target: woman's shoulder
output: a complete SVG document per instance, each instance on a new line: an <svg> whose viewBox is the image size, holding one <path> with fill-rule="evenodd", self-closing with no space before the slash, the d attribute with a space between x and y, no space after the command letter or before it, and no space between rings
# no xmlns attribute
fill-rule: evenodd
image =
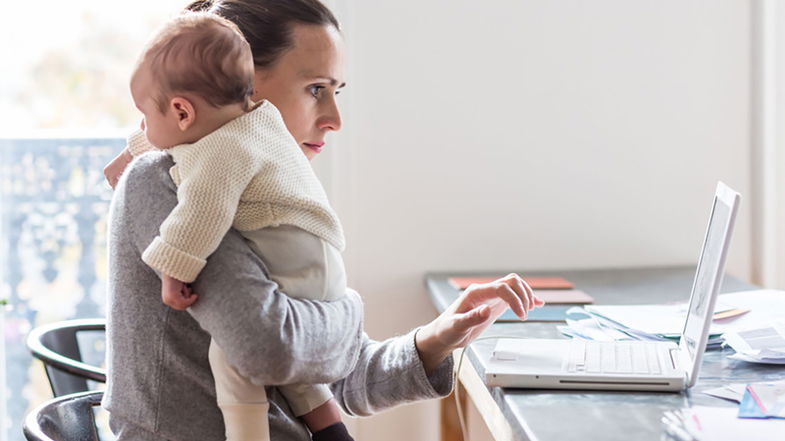
<svg viewBox="0 0 785 441"><path fill-rule="evenodd" d="M177 203L176 189L168 172L173 164L171 157L161 152L150 152L141 155L129 164L118 183L115 189L110 210L113 228L124 231L129 234L127 243L120 246L132 246L138 248L140 253L158 233L159 227Z"/></svg>
<svg viewBox="0 0 785 441"><path fill-rule="evenodd" d="M151 151L141 155L133 160L126 169L121 180L118 184L118 191L122 185L128 187L126 191L130 190L135 192L139 189L150 188L158 188L165 186L175 188L173 183L169 174L169 170L174 164L172 158L163 152L159 151Z"/></svg>
<svg viewBox="0 0 785 441"><path fill-rule="evenodd" d="M119 214L129 214L133 217L139 216L143 213L151 214L161 211L169 212L177 202L176 189L168 170L175 164L170 156L162 152L148 152L133 160L125 170L115 189L113 196L113 204L118 205Z"/></svg>

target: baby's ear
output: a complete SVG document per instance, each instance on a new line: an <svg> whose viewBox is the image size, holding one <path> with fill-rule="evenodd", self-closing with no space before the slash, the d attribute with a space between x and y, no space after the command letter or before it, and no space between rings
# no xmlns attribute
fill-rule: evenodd
<svg viewBox="0 0 785 441"><path fill-rule="evenodd" d="M185 131L195 123L196 115L195 108L192 102L184 97L175 97L170 100L170 110L174 116L181 131Z"/></svg>

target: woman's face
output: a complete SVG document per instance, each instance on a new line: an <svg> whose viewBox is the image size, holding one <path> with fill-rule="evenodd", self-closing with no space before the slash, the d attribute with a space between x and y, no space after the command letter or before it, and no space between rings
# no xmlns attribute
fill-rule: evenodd
<svg viewBox="0 0 785 441"><path fill-rule="evenodd" d="M331 26L295 24L293 28L293 47L286 51L272 67L263 70L257 69L254 80L253 100L267 99L278 108L288 129L308 159L313 159L325 146L325 138L328 132L341 129L341 119L335 96L344 85L343 56L343 40L338 30Z"/></svg>

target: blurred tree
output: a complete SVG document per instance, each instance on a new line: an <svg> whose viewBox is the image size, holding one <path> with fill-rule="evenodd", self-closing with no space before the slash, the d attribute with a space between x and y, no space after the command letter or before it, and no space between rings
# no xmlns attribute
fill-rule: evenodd
<svg viewBox="0 0 785 441"><path fill-rule="evenodd" d="M50 49L41 53L39 58L29 66L28 82L17 94L14 100L19 109L35 115L35 128L57 128L70 127L93 128L112 128L132 126L140 115L133 105L128 87L128 81L137 53L143 44L143 38L119 33L112 23L97 20L93 14L86 12L83 17L84 23L83 30L73 44L63 49Z"/></svg>

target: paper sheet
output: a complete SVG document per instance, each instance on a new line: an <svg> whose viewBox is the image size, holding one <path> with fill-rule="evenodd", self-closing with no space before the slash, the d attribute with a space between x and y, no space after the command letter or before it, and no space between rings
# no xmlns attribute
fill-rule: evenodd
<svg viewBox="0 0 785 441"><path fill-rule="evenodd" d="M756 327L763 323L778 319L785 316L785 291L775 290L754 290L719 295L715 311L721 311L729 309L751 310L747 313L738 315L726 319L713 321L711 328L711 334L719 334ZM639 330L651 334L657 334L669 336L678 336L682 332L686 315L686 303L663 305L587 305L585 310L601 315L626 327Z"/></svg>
<svg viewBox="0 0 785 441"><path fill-rule="evenodd" d="M782 441L785 430L785 420L779 419L740 419L736 417L737 407L715 407L695 406L688 411L697 418L697 424L701 427L697 428L701 440L712 441L740 441L744 440L767 441Z"/></svg>
<svg viewBox="0 0 785 441"><path fill-rule="evenodd" d="M772 364L785 364L785 321L775 321L758 327L736 332L729 332L724 335L725 343L734 349L737 353L730 357L750 362Z"/></svg>
<svg viewBox="0 0 785 441"><path fill-rule="evenodd" d="M743 397L747 384L745 383L731 383L720 387L706 390L702 393L712 396L733 401L739 403Z"/></svg>

